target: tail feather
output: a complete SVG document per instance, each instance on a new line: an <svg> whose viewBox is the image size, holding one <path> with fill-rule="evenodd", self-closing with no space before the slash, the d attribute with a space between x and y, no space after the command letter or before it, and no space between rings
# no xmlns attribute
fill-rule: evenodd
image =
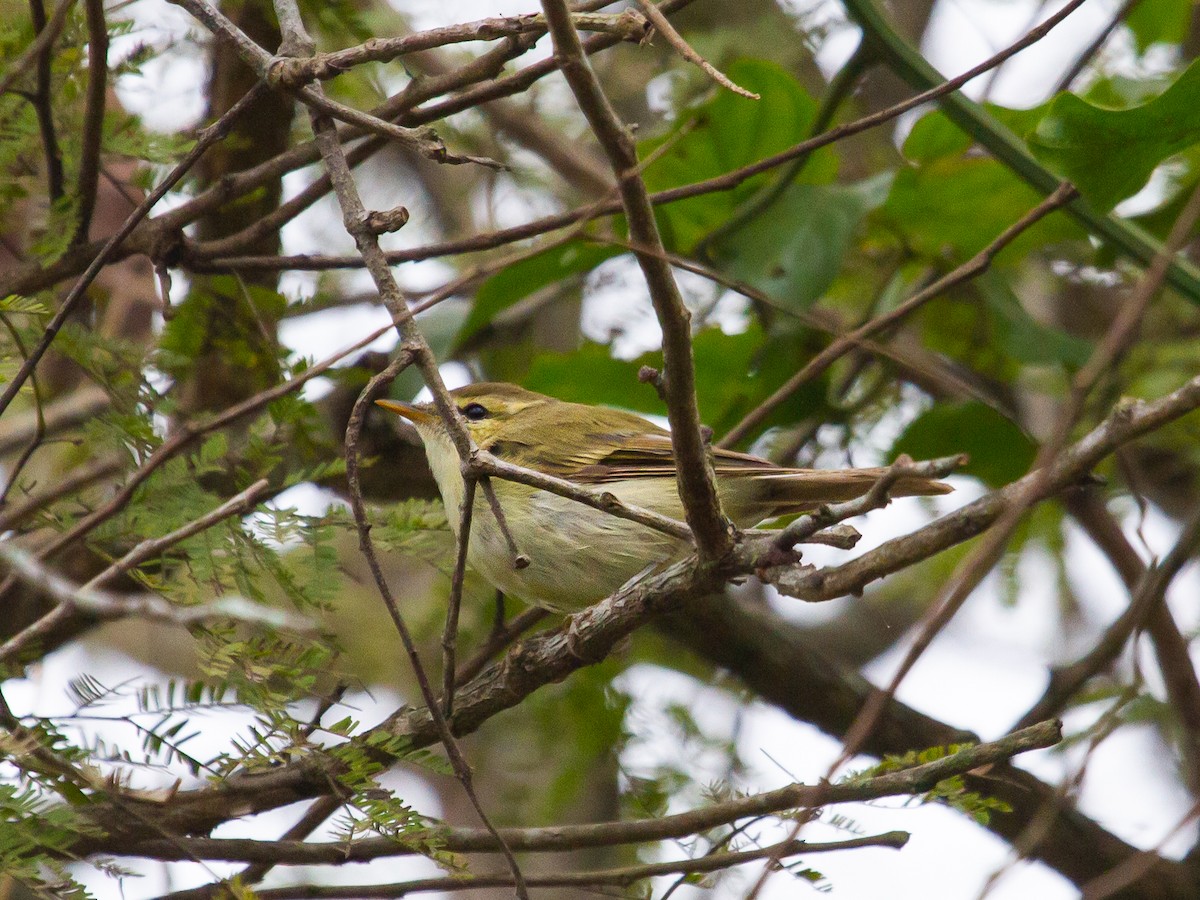
<svg viewBox="0 0 1200 900"><path fill-rule="evenodd" d="M740 524L750 524L779 516L810 511L828 503L850 500L866 494L887 470L882 467L838 470L816 470L796 469L765 471L747 479L745 468L740 471L741 478L720 480L722 487L730 487L736 496L722 496L722 502ZM922 477L903 477L895 484L890 492L893 497L943 495L954 489L944 482Z"/></svg>

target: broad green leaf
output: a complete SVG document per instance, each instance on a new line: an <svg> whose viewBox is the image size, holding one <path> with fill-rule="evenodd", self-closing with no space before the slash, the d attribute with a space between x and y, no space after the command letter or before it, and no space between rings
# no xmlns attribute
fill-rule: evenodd
<svg viewBox="0 0 1200 900"><path fill-rule="evenodd" d="M975 282L992 316L996 335L1006 353L1018 362L1032 364L1058 363L1073 368L1083 365L1090 355L1092 348L1088 341L1038 322L1029 315L1005 279L996 273L986 273Z"/></svg>
<svg viewBox="0 0 1200 900"><path fill-rule="evenodd" d="M1036 449L1032 440L1015 424L988 406L975 401L935 405L912 422L897 439L889 454L889 462L904 453L916 459L926 459L962 453L968 453L971 459L961 472L978 478L991 487L999 487L1025 474L1034 460Z"/></svg>
<svg viewBox="0 0 1200 900"><path fill-rule="evenodd" d="M933 109L917 120L903 144L902 151L905 157L914 163L927 163L940 157L961 156L973 145L970 135L953 122L939 109ZM988 103L983 105L987 112L1016 134L1023 136L1035 127L1045 113L1048 104L1028 109L1016 109Z"/></svg>
<svg viewBox="0 0 1200 900"><path fill-rule="evenodd" d="M590 271L604 261L625 252L619 248L594 244L582 241L573 241L512 264L485 281L477 293L471 310L458 334L455 344L459 348L481 328L492 320L496 314L542 288L571 276Z"/></svg>
<svg viewBox="0 0 1200 900"><path fill-rule="evenodd" d="M1166 91L1147 103L1128 109L1108 109L1093 105L1072 94L1063 94L1056 98L1028 141L1033 151L1042 162L1074 183L1085 197L1099 209L1108 210L1143 187L1156 167L1165 159L1200 141L1200 66L1199 62L1191 65Z"/></svg>
<svg viewBox="0 0 1200 900"><path fill-rule="evenodd" d="M1174 80L1174 73L1164 72L1134 77L1118 73L1101 78L1090 84L1081 96L1089 103L1102 108L1118 110L1130 108L1147 103L1160 95L1170 87Z"/></svg>
<svg viewBox="0 0 1200 900"><path fill-rule="evenodd" d="M882 213L884 220L901 235L909 246L923 256L940 260L948 253L957 258L969 257L979 252L1041 201L1042 197L1005 166L995 160L958 156L936 158L927 163L898 171ZM1081 230L1061 213L1054 213L1023 232L997 259L998 263L1015 262L1030 249L1081 235Z"/></svg>
<svg viewBox="0 0 1200 900"><path fill-rule="evenodd" d="M804 335L766 336L757 324L742 333L729 336L716 327L699 332L693 340L697 394L702 421L720 434L731 427L786 380L811 351L804 344ZM666 409L651 386L638 383L637 374L643 364L662 369L662 352L652 352L630 361L613 359L607 346L588 342L580 350L567 354L547 353L535 358L523 383L527 388L571 401L607 405L663 416ZM823 403L824 383L818 380L781 407L766 424L799 420Z"/></svg>
<svg viewBox="0 0 1200 900"><path fill-rule="evenodd" d="M1152 45L1158 43L1179 44L1186 37L1192 14L1193 0L1144 0L1135 4L1125 20L1125 24L1133 36L1138 52L1143 54Z"/></svg>
<svg viewBox="0 0 1200 900"><path fill-rule="evenodd" d="M968 150L973 142L969 134L955 124L942 111L934 109L916 121L901 147L904 157L915 163L927 163L937 158L949 156L960 156Z"/></svg>
<svg viewBox="0 0 1200 900"><path fill-rule="evenodd" d="M651 358L651 354L634 361L612 358L608 345L586 342L577 350L570 353L542 353L534 359L523 382L526 388L570 401L619 407L645 413L664 415L665 410L652 387L638 383L637 374L643 359Z"/></svg>
<svg viewBox="0 0 1200 900"><path fill-rule="evenodd" d="M817 108L816 101L782 68L761 60L744 60L731 64L725 71L735 82L762 97L756 101L722 90L700 108L679 114L679 127L668 135L643 141L638 154L643 160L667 144L662 156L648 165L643 176L650 191L659 191L712 178L754 163L806 139ZM659 207L658 220L669 249L687 252L710 231L727 221L738 205L770 181L774 173L765 173L747 180L730 191L715 192ZM837 169L836 157L828 149L814 153L800 179L815 183L830 180Z"/></svg>
<svg viewBox="0 0 1200 900"><path fill-rule="evenodd" d="M805 309L822 296L839 272L845 255L862 218L885 202L891 183L892 173L887 172L851 185L832 184L828 185L794 184L766 210L720 244L718 256L735 277L760 289L791 309Z"/></svg>
<svg viewBox="0 0 1200 900"><path fill-rule="evenodd" d="M450 358L454 347L459 338L465 320L472 310L466 303L450 301L441 303L418 315L416 319L435 358L440 360ZM415 396L424 385L424 380L417 366L409 366L397 376L389 390L389 396L405 399Z"/></svg>

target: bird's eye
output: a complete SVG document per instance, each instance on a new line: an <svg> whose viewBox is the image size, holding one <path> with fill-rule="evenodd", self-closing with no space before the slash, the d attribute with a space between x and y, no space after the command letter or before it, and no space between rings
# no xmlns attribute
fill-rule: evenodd
<svg viewBox="0 0 1200 900"><path fill-rule="evenodd" d="M469 404L460 410L463 416L467 419L473 421L479 421L489 416L489 410L480 403L474 402Z"/></svg>

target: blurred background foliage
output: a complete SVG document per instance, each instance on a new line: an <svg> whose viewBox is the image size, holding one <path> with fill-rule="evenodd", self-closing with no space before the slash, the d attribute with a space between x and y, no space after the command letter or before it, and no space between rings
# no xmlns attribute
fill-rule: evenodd
<svg viewBox="0 0 1200 900"><path fill-rule="evenodd" d="M221 186L310 139L307 119L288 96L267 92L171 194L167 209L207 195L216 201L131 242L88 291L0 424L6 483L0 514L10 540L82 583L139 543L179 528L265 477L273 500L181 542L123 575L112 590L152 589L181 604L233 594L302 611L325 629L313 644L215 626L188 631L139 621L103 625L75 616L6 670L5 690L23 697L30 680L79 665L75 711L59 716L12 701L24 724L74 762L159 785L177 773L274 765L308 740L307 717L370 691L411 702L416 690L360 555L345 501L344 434L353 399L389 356L388 336L295 392L281 392L210 433L203 423L304 375L325 357L388 323L355 263L332 199L316 188L320 167L297 164L224 199ZM1073 181L1083 200L1027 229L981 276L956 286L795 392L741 445L784 464L836 466L970 453L959 490L969 498L1023 476L1055 421L1068 384L1140 277L1139 239L1163 240L1200 179L1200 28L1189 0L1107 4L1108 38L1050 66L1018 55L987 86L1031 85L1021 104L998 104L975 84L976 118L930 106L714 191L657 206L658 224L692 310L699 409L719 439L840 333L886 311L981 251L1042 199L1046 179ZM613 197L613 178L558 76L482 105L437 80L494 47L470 43L356 68L325 84L332 97L366 110L389 102L400 125L432 122L452 150L495 158L505 167L441 166L368 137L357 174L370 206L405 205L413 218L386 246L420 259L395 268L415 304L460 274L466 286L417 318L450 378L510 381L566 399L665 414L640 367L662 368L656 326L618 214L469 253L422 251ZM86 261L197 136L256 82L232 49L156 0L105 9L110 41L98 165L87 131L93 25L79 2L37 63L21 61L54 9L0 0L0 351L0 375L8 385ZM874 3L697 2L670 17L687 40L758 102L718 88L660 41L618 44L591 57L610 97L635 129L647 187L654 194L733 174L831 127L881 110L927 85L897 54L913 52L943 3L897 3L881 32ZM675 761L632 766L643 731L631 671L670 669L721 690L739 719L759 699L746 672L673 628L636 635L616 656L535 694L465 742L498 824L535 824L654 814L739 788L745 768L734 725L717 728L683 704L657 720ZM371 415L362 442L375 536L428 663L435 669L453 546L416 437L390 418ZM825 620L808 620L753 583L728 599L851 675L901 641L963 555L958 547L895 576ZM1076 433L1095 425L1120 397L1157 398L1195 375L1200 276L1186 262L1151 308L1136 344L1103 378ZM1139 504L1181 519L1200 504L1200 437L1194 417L1162 428L1102 465L1097 492L1138 529ZM9 761L2 823L40 812L47 829L0 851L20 882L55 890L53 878L81 878L97 896L115 894L84 865L30 866L28 852L85 830L82 820L50 821L56 799L78 800L67 778ZM1086 647L1096 628L1067 574L1068 511L1054 500L1029 515L999 568L1002 600L1022 604L1022 558L1052 559L1061 646ZM396 3L303 3L305 19L323 51L491 13L491 9ZM1148 723L1181 760L1181 712L1128 663L1105 670L1073 702L1112 698L1114 718ZM498 611L492 589L471 575L459 642L467 654L486 640ZM45 595L11 579L0 586L4 640L48 612ZM248 35L273 52L280 37L269 5L247 0L222 6ZM191 757L181 722L218 707L232 712L227 738ZM453 781L414 763L451 822L473 822ZM189 685L154 700L139 696L108 652L141 662L135 682ZM348 254L337 265L239 263L280 254ZM352 815L386 834L401 818L363 800ZM520 39L504 44L512 59L478 83L514 76L530 63ZM580 852L572 867L630 862L632 850ZM421 379L409 369L391 387L395 397L416 397ZM101 734L85 718L93 712L127 731ZM377 780L365 779L353 796L369 799ZM835 715L810 721L836 734ZM914 525L936 512L914 504ZM1024 162L994 152L1005 141Z"/></svg>

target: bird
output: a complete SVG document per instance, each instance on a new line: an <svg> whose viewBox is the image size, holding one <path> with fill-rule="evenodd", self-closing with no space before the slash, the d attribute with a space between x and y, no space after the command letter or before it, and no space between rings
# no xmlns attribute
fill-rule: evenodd
<svg viewBox="0 0 1200 900"><path fill-rule="evenodd" d="M502 593L553 611L571 613L596 603L656 566L682 557L691 545L685 540L541 489L499 478L491 479L510 534L526 565L516 565L513 550L481 490L475 494L467 553L468 563ZM479 382L449 392L475 445L501 460L616 496L620 501L679 520L685 515L676 485L676 463L669 432L633 412L561 400L508 383ZM883 468L813 469L783 467L753 455L713 447L711 455L722 510L738 528L746 528L783 516L811 511L827 503L848 500L866 493L884 472ZM456 538L465 487L460 458L447 426L431 403L404 403L383 399L376 404L411 421L420 437ZM950 492L951 486L931 478L901 477L892 491L893 496L935 495Z"/></svg>

